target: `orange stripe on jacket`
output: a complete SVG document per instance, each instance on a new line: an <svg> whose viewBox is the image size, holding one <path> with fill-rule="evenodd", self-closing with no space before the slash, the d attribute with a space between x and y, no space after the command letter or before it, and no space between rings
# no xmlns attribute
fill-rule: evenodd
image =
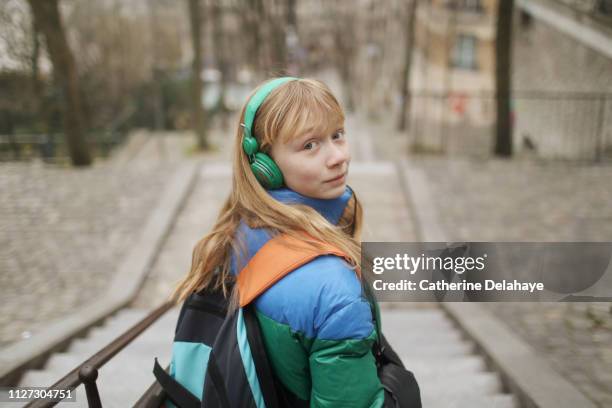
<svg viewBox="0 0 612 408"><path fill-rule="evenodd" d="M240 272L237 279L240 307L244 307L282 278L292 271L319 256L332 254L347 259L346 255L340 250L329 244L321 242L323 249L315 248L303 241L284 234L281 234L273 238L263 246Z"/></svg>

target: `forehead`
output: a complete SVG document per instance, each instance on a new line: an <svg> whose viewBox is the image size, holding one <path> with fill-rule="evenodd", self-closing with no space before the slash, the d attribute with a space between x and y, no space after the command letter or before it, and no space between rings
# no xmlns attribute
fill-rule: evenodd
<svg viewBox="0 0 612 408"><path fill-rule="evenodd" d="M321 107L317 109L308 109L302 110L294 122L292 126L287 126L281 133L281 140L286 143L307 136L318 136L330 134L344 126L344 115L340 109L332 109Z"/></svg>

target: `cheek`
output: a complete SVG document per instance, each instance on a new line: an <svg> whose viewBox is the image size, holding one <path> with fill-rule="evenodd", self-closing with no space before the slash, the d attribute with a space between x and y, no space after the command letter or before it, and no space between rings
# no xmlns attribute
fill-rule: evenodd
<svg viewBox="0 0 612 408"><path fill-rule="evenodd" d="M288 182L289 183L294 182L302 183L306 183L314 181L318 181L320 167L306 161L302 160L296 161L286 164L286 174L283 172Z"/></svg>

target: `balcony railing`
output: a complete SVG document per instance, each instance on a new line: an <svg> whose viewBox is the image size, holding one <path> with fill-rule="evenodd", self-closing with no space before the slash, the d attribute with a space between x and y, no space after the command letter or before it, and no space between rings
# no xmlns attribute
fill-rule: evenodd
<svg viewBox="0 0 612 408"><path fill-rule="evenodd" d="M511 119L515 152L540 158L597 161L612 158L612 93L516 91L511 96ZM496 98L493 92L462 91L457 90L450 92L414 92L411 102L411 125L410 132L414 150L451 154L475 154L479 156L486 156L491 154L495 133Z"/></svg>

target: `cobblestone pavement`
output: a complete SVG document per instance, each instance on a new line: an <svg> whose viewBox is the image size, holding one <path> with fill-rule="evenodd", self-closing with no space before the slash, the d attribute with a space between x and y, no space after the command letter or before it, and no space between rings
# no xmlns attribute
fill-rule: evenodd
<svg viewBox="0 0 612 408"><path fill-rule="evenodd" d="M409 155L411 162L425 171L441 223L452 241L611 241L612 235L612 163L597 164L554 161L546 162L520 158L507 160L466 157L423 156ZM555 369L574 383L593 401L603 407L612 407L612 303L489 303L485 306L537 350ZM395 133L385 123L372 126L373 137L384 137L383 142L374 144L380 158L397 159L407 155L407 136Z"/></svg>
<svg viewBox="0 0 612 408"><path fill-rule="evenodd" d="M425 159L415 160L426 172L430 180L435 199L439 204L441 220L446 227L452 239L524 241L609 241L612 237L612 165L574 165L560 162L545 164L528 161L515 162L502 160L474 161L466 159Z"/></svg>
<svg viewBox="0 0 612 408"><path fill-rule="evenodd" d="M100 161L90 168L80 169L48 165L38 162L0 164L0 286L3 290L0 305L0 347L30 335L43 324L69 313L88 300L100 295L121 260L137 237L167 180L171 177L189 139L176 137L160 137L139 147L126 164L118 165L112 161Z"/></svg>
<svg viewBox="0 0 612 408"><path fill-rule="evenodd" d="M465 159L423 159L415 161L427 172L442 222L453 241L608 241L612 239L612 165L571 165L560 163L515 162L498 160L476 162ZM603 406L612 406L612 309L610 303L518 304L486 304L491 310L551 361L552 365L571 380L595 402Z"/></svg>

